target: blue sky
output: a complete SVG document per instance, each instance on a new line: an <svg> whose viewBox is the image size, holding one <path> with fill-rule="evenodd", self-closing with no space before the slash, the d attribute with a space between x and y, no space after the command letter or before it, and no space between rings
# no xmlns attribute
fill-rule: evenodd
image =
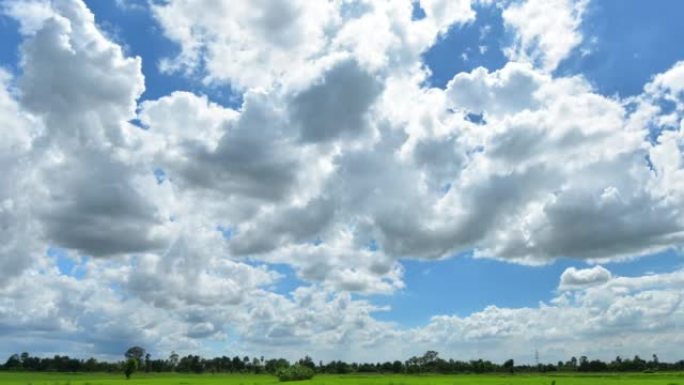
<svg viewBox="0 0 684 385"><path fill-rule="evenodd" d="M539 346L549 360L582 353L603 358L621 354L651 354L655 348L663 359L681 359L673 330L684 325L683 291L684 191L684 61L682 2L555 0L372 3L360 1L342 6L312 2L282 2L264 9L251 2L125 1L65 0L20 2L5 0L0 12L0 117L7 123L5 147L0 146L0 168L16 182L0 189L0 223L8 229L0 259L0 288L8 311L0 314L0 336L10 341L0 354L26 349L39 354L95 355L115 360L115 347L141 343L160 356L171 350L221 354L245 353L294 358L309 353L320 359L384 356L401 359L434 347L446 356L530 359L527 343ZM555 335L554 325L576 323L571 335ZM33 307L46 309L32 322L19 322ZM107 321L132 313L131 322L115 325ZM635 341L620 345L621 334L632 331Z"/></svg>

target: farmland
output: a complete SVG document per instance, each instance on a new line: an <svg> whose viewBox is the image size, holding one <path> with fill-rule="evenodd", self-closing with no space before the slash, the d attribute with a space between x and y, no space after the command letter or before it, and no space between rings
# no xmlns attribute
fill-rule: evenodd
<svg viewBox="0 0 684 385"><path fill-rule="evenodd" d="M467 375L318 375L311 380L291 383L305 385L481 385L627 385L684 385L684 373L577 374L535 374L510 375L496 374ZM122 374L62 373L0 372L0 384L5 385L262 385L279 384L277 378L269 375L209 374L179 374L173 373L151 374L137 373L128 381Z"/></svg>

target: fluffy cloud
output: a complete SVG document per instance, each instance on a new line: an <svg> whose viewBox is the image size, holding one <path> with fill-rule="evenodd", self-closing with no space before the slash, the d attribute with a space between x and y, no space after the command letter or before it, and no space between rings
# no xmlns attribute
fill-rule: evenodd
<svg viewBox="0 0 684 385"><path fill-rule="evenodd" d="M533 351L538 348L540 357L545 361L567 360L570 356L588 355L612 360L616 355L631 356L646 351L658 352L660 356L675 360L679 354L670 341L680 341L681 337L675 331L684 319L684 308L682 304L682 270L670 273L632 277L615 277L603 268L597 267L592 269L565 271L561 279L561 290L571 281L576 292L562 293L549 303L541 303L538 307L506 308L492 306L464 317L450 316L436 316L425 326L412 330L408 333L420 344L440 347L441 352L460 352L487 351L494 359L503 360L511 357L524 362L529 362Z"/></svg>
<svg viewBox="0 0 684 385"><path fill-rule="evenodd" d="M452 25L465 23L474 19L475 15L470 0L458 1L421 1L420 6L425 10L426 18L416 21L412 20L413 1L407 0L388 3L369 1L330 1L326 2L280 1L276 3L264 1L217 2L207 1L199 3L182 0L153 5L152 9L166 36L180 45L181 53L177 57L169 58L162 63L162 68L169 71L183 70L197 74L208 82L229 84L239 89L252 88L266 88L308 77L319 61L342 54L349 54L363 65L371 68L395 71L418 67L419 55Z"/></svg>
<svg viewBox="0 0 684 385"><path fill-rule="evenodd" d="M435 348L444 356L466 359L483 356L501 361L512 357L521 362L529 362L536 347L544 361L566 360L572 356L588 355L605 359L654 351L664 360L679 359L678 343L683 342L677 331L684 319L681 294L684 283L683 271L623 278L599 269L576 270L583 281L571 291L563 290L548 303L519 308L490 306L466 316L435 315L425 324L410 328L375 319L374 313L385 310L361 299L353 299L349 293L335 293L316 286L300 287L287 296L259 289L260 285L271 279L261 273L251 274L247 265L226 267L239 270L242 277L260 277L255 281L238 283L245 295L238 302L223 296L232 282L203 283L214 278L200 275L195 283L186 282L159 292L158 279L162 274L147 275L150 268L165 262L156 259L137 262L146 283L129 292L118 289L118 276L126 276L127 264L112 265L97 259L81 263L86 272L85 277L77 278L60 275L55 269L22 277L0 290L0 332L13 346L40 347L46 352L60 353L67 349L114 359L129 345L136 343L151 347L153 354L164 354L173 349L185 353L219 354L199 345L202 338L218 341L237 354L268 350L269 354L296 359L306 352L322 359L372 359L380 354L387 359L401 359ZM209 287L204 299L191 297L202 290L194 286L225 284L227 288ZM588 271L605 272L609 278L595 280L588 286ZM187 292L184 302L174 305L176 287ZM228 330L241 336L239 340L225 340ZM561 278L561 289L567 279Z"/></svg>
<svg viewBox="0 0 684 385"><path fill-rule="evenodd" d="M458 74L448 87L455 108L459 106L470 112L482 113L490 129L482 134L482 151L464 170L448 197L451 207L467 207L466 202L484 202L483 197L497 197L484 204L482 210L496 210L479 213L477 203L464 213L481 223L467 227L471 230L481 227L489 233L483 235L479 253L532 262L555 256L598 259L643 254L666 248L681 235L682 223L672 213L681 210L679 195L663 185L669 178L664 174L654 174L644 160L650 150L643 141L646 127L633 125L623 105L613 100L595 94L581 78L552 79L546 75L537 74L531 67L508 64L502 69L485 76L480 68L469 75ZM508 91L518 96L507 103L501 95ZM469 97L472 88L479 89L478 97ZM492 218L497 218L502 228L496 229ZM492 108L479 109L486 104Z"/></svg>
<svg viewBox="0 0 684 385"><path fill-rule="evenodd" d="M303 142L321 142L333 140L339 137L354 137L362 133L369 125L367 121L369 109L381 90L381 85L372 75L367 73L355 61L343 61L327 71L321 81L300 92L295 95L291 104L291 122L300 127L300 137Z"/></svg>
<svg viewBox="0 0 684 385"><path fill-rule="evenodd" d="M293 67L300 67L308 62L326 43L326 25L335 22L334 3L328 2L288 1L268 2L225 2L205 1L198 3L191 1L174 1L153 6L153 12L162 25L167 36L181 45L182 51L180 56L164 63L164 67L171 70L176 68L194 71L200 63L206 62L207 79L211 81L229 81L238 87L266 86Z"/></svg>
<svg viewBox="0 0 684 385"><path fill-rule="evenodd" d="M646 87L648 91L652 92L656 90L664 90L672 92L676 96L680 96L681 92L684 91L684 62L680 61L673 65L670 69L663 73L656 75L651 83Z"/></svg>
<svg viewBox="0 0 684 385"><path fill-rule="evenodd" d="M588 269L576 269L573 267L567 269L561 274L559 288L562 290L568 290L586 287L604 283L608 281L612 278L611 273L606 269L600 266L596 266Z"/></svg>
<svg viewBox="0 0 684 385"><path fill-rule="evenodd" d="M504 10L502 16L506 25L514 30L515 40L512 47L507 48L507 55L514 60L522 60L535 62L547 71L553 71L563 59L567 57L574 47L581 43L583 37L579 30L584 12L589 2L588 0L555 0L551 1L535 0L527 0L522 2L514 2Z"/></svg>
<svg viewBox="0 0 684 385"><path fill-rule="evenodd" d="M0 70L0 118L3 123L3 129L0 135L0 172L4 181L0 186L0 244L0 287L31 264L44 245L39 241L40 233L38 224L34 219L31 212L32 206L30 197L24 193L33 183L35 177L30 168L30 154L32 150L34 138L41 134L42 126L38 120L33 116L24 112L9 91L10 75L4 71Z"/></svg>

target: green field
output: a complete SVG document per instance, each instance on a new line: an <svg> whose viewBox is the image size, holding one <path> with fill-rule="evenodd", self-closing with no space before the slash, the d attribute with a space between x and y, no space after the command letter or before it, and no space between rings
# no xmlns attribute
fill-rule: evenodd
<svg viewBox="0 0 684 385"><path fill-rule="evenodd" d="M601 385L605 384L626 385L684 385L684 373L626 374L566 374L544 375L531 374L501 375L423 375L419 376L403 375L318 375L313 380L287 383L279 383L275 377L264 375L250 375L206 374L202 375L182 374L147 374L137 373L127 382L122 374L48 373L0 373L0 384L5 385L257 385L280 384L305 385L470 385L551 385L554 380L556 385Z"/></svg>

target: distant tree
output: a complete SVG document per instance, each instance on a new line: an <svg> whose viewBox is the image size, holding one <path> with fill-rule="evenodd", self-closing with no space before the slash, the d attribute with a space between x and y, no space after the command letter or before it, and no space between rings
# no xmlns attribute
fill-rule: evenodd
<svg viewBox="0 0 684 385"><path fill-rule="evenodd" d="M169 357L169 364L171 368L171 369L175 369L177 367L179 360L179 355L174 351L173 350Z"/></svg>
<svg viewBox="0 0 684 385"><path fill-rule="evenodd" d="M254 373L261 373L263 370L261 363L261 361L255 355L252 360L252 369Z"/></svg>
<svg viewBox="0 0 684 385"><path fill-rule="evenodd" d="M244 368L244 362L238 357L240 356L234 356L232 360L232 368L236 371L242 371Z"/></svg>
<svg viewBox="0 0 684 385"><path fill-rule="evenodd" d="M145 372L149 374L151 361L151 356L148 352L146 355L145 353Z"/></svg>
<svg viewBox="0 0 684 385"><path fill-rule="evenodd" d="M97 370L97 366L98 364L96 359L91 357L92 358L90 358L84 362L83 366L82 366L85 371L89 372L93 372Z"/></svg>
<svg viewBox="0 0 684 385"><path fill-rule="evenodd" d="M266 361L265 364L265 371L271 374L275 374L279 371L286 368L290 366L289 362L285 359L282 358L278 359L271 359Z"/></svg>
<svg viewBox="0 0 684 385"><path fill-rule="evenodd" d="M419 358L415 356L410 358L406 361L405 366L407 373L413 374L416 373L420 373L421 369L420 363L420 359Z"/></svg>
<svg viewBox="0 0 684 385"><path fill-rule="evenodd" d="M514 373L514 360L512 359L507 359L503 364L503 368L504 368L512 374Z"/></svg>
<svg viewBox="0 0 684 385"><path fill-rule="evenodd" d="M145 354L145 349L141 347L137 346L133 346L128 349L124 354L125 358L128 359L134 358L137 362L138 366L142 363L142 359Z"/></svg>
<svg viewBox="0 0 684 385"><path fill-rule="evenodd" d="M315 364L313 360L310 356L306 355L306 356L298 361L299 364L306 367L310 368L311 370L315 370Z"/></svg>
<svg viewBox="0 0 684 385"><path fill-rule="evenodd" d="M137 370L138 366L138 361L135 357L131 357L126 360L126 361L124 365L124 373L126 377L127 380L130 379L131 375Z"/></svg>
<svg viewBox="0 0 684 385"><path fill-rule="evenodd" d="M20 355L14 354L9 357L4 365L5 369L11 369L9 370L17 369L21 367L21 361L19 356Z"/></svg>
<svg viewBox="0 0 684 385"><path fill-rule="evenodd" d="M403 370L403 365L401 361L397 360L392 363L392 371L395 373L401 373Z"/></svg>

